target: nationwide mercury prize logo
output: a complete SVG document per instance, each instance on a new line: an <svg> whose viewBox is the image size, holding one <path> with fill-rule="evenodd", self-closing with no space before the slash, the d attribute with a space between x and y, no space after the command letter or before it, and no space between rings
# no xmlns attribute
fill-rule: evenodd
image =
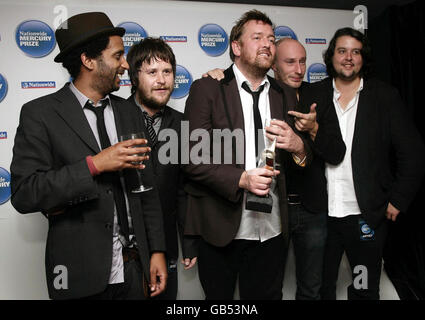
<svg viewBox="0 0 425 320"><path fill-rule="evenodd" d="M216 24L206 24L199 29L198 36L198 41L201 48L207 55L212 56L219 56L223 54L226 50L228 45L228 37L226 33L223 28Z"/></svg>
<svg viewBox="0 0 425 320"><path fill-rule="evenodd" d="M125 55L127 55L129 50L133 44L139 43L141 41L148 36L146 32L143 27L138 24L134 22L124 22L120 24L116 27L121 27L125 29L126 31L122 38L123 40Z"/></svg>
<svg viewBox="0 0 425 320"><path fill-rule="evenodd" d="M0 73L0 102L4 99L7 93L8 86L7 83L6 79Z"/></svg>
<svg viewBox="0 0 425 320"><path fill-rule="evenodd" d="M56 42L53 30L45 23L41 21L35 20L23 21L17 28L16 31L15 39L18 46L25 54L31 57L37 58L42 57L47 55L54 49Z"/></svg>
<svg viewBox="0 0 425 320"><path fill-rule="evenodd" d="M321 80L327 77L328 75L326 71L326 67L324 64L320 63L314 63L308 68L307 73L308 82L313 83Z"/></svg>
<svg viewBox="0 0 425 320"><path fill-rule="evenodd" d="M6 170L4 168L0 167L0 205L6 202L10 199L11 194L10 183L10 173Z"/></svg>
<svg viewBox="0 0 425 320"><path fill-rule="evenodd" d="M298 40L296 35L294 31L290 28L286 26L277 26L274 30L276 41L280 40L282 38L291 38L297 40Z"/></svg>
<svg viewBox="0 0 425 320"><path fill-rule="evenodd" d="M171 98L175 99L179 99L184 97L188 94L190 87L192 83L192 77L188 70L184 67L180 65L176 65L176 74L174 84L174 89L171 95Z"/></svg>

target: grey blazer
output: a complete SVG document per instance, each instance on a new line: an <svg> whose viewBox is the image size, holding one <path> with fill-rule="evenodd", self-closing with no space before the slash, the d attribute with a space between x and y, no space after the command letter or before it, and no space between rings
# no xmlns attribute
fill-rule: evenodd
<svg viewBox="0 0 425 320"><path fill-rule="evenodd" d="M21 213L41 212L47 216L49 225L45 259L47 285L51 299L73 299L97 294L106 289L110 275L112 258L113 197L111 184L105 178L104 173L92 178L85 160L86 156L97 154L100 150L79 103L67 84L55 93L27 102L22 108L14 144L11 171L12 205ZM149 280L149 260L151 251L165 251L165 243L162 218L157 189L140 195L127 192L130 210L145 275ZM118 134L141 130L137 115L134 110L124 99L110 95ZM55 288L54 281L58 274L56 266L66 266L68 281L68 289ZM145 170L144 179L147 184L153 184L153 177L150 164ZM132 171L124 172L125 181L128 186ZM57 211L63 212L56 215L48 215Z"/></svg>

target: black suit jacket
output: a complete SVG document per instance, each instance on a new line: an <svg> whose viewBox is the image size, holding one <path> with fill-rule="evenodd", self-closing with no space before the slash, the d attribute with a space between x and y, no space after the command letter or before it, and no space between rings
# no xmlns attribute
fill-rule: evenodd
<svg viewBox="0 0 425 320"><path fill-rule="evenodd" d="M364 80L363 89L360 93L351 152L353 178L356 197L362 213L373 229L384 219L387 206L390 201L400 211L405 212L415 195L421 182L425 169L424 165L425 159L425 149L424 144L396 89L376 79ZM329 106L333 108L333 94L332 79L328 78L317 84L317 89L322 92L323 97Z"/></svg>
<svg viewBox="0 0 425 320"><path fill-rule="evenodd" d="M21 213L41 212L48 216L49 227L45 254L47 284L50 297L54 299L70 299L88 296L99 293L106 289L110 275L112 259L112 236L114 200L110 183L105 180L102 174L92 177L85 160L87 155L96 155L100 150L79 102L67 84L57 92L31 101L22 107L18 129L16 134L11 167L12 193L11 203ZM145 275L149 280L149 260L151 251L165 251L165 242L158 193L154 191L140 194L127 193L129 207ZM141 130L138 114L134 110L124 99L110 95L118 135ZM67 271L68 289L57 289L54 284L57 273L56 266L64 266ZM153 183L153 174L148 168L144 176L147 184ZM130 170L123 175L126 180L135 172ZM64 211L56 215L48 214L59 210Z"/></svg>
<svg viewBox="0 0 425 320"><path fill-rule="evenodd" d="M309 211L315 213L328 214L327 182L325 175L325 163L336 165L340 163L344 157L346 149L340 130L337 116L334 107L324 98L322 85L316 83L310 84L304 81L299 89L299 102L295 110L304 113L309 113L311 104L316 103L316 117L319 127L315 140L310 142L314 155L311 165L303 170L292 170L287 178L288 184L288 191L299 194L303 206Z"/></svg>
<svg viewBox="0 0 425 320"><path fill-rule="evenodd" d="M183 238L186 210L187 195L184 189L184 175L180 165L181 153L181 122L183 119L183 114L167 106L164 107L160 129L158 134L157 143L152 147L152 142L147 131L142 110L136 105L133 94L127 99L137 110L143 131L145 132L152 150L150 154L150 159L152 164L155 182L158 189L163 215L167 254L168 258L176 261L179 255L178 246L178 235L182 246L182 251L183 257L192 257L196 256L196 252L192 242ZM173 154L178 157L177 162L167 163L161 163L158 157L158 152L161 152L163 156L167 157L171 155L171 148L173 148L172 152L179 151ZM173 130L173 136L168 136L164 129L168 129Z"/></svg>
<svg viewBox="0 0 425 320"><path fill-rule="evenodd" d="M242 211L243 189L239 188L239 181L245 167L243 154L242 164L236 162L236 143L234 138L231 147L224 149L224 143L221 144L221 163L216 165L213 161L213 142L211 146L209 157L210 163L195 164L191 162L184 167L188 180L185 189L188 194L188 206L185 233L189 235L201 235L205 241L216 246L225 246L233 240L239 228ZM244 130L244 119L240 97L232 67L224 71L225 77L221 82L208 77L196 80L191 87L184 114L184 118L189 121L190 132L199 128L207 130L210 135L211 141L213 141L213 129ZM269 92L271 118L290 120L287 118L286 93L273 79L269 78L271 84ZM278 193L283 235L288 239L288 218L285 179L285 174L283 169L277 179ZM287 163L293 161L291 156L287 151L277 150L276 155L276 162L281 163L283 168L288 168ZM225 164L224 155L227 151L232 153L231 163ZM307 163L311 161L311 154L309 146L305 142L307 153ZM199 141L191 141L188 150L192 150ZM293 90L287 94L294 94Z"/></svg>

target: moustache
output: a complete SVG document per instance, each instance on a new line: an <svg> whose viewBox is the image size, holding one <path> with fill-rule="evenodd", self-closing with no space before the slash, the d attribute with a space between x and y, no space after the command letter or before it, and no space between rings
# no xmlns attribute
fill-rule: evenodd
<svg viewBox="0 0 425 320"><path fill-rule="evenodd" d="M155 87L151 89L153 90L170 90L173 88L169 87L165 87L161 86L162 87Z"/></svg>
<svg viewBox="0 0 425 320"><path fill-rule="evenodd" d="M270 55L270 56L272 55L270 50L266 49L261 49L263 50L259 50L257 53L257 55L260 55L265 53L266 54Z"/></svg>

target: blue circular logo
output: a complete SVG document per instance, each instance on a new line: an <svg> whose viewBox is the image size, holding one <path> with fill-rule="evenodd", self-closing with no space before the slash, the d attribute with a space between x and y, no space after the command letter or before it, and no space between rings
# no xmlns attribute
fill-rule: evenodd
<svg viewBox="0 0 425 320"><path fill-rule="evenodd" d="M127 55L129 50L133 44L137 44L138 43L148 36L146 32L143 27L142 28L139 24L132 22L124 22L120 24L116 27L121 27L125 29L126 31L122 38L123 40L124 45L125 55Z"/></svg>
<svg viewBox="0 0 425 320"><path fill-rule="evenodd" d="M274 30L276 41L281 39L282 38L291 38L297 40L298 40L296 35L294 31L290 28L286 26L277 26Z"/></svg>
<svg viewBox="0 0 425 320"><path fill-rule="evenodd" d="M7 93L8 86L7 83L6 79L0 74L0 102L4 99Z"/></svg>
<svg viewBox="0 0 425 320"><path fill-rule="evenodd" d="M179 99L185 97L189 92L190 87L192 83L192 77L188 70L182 66L178 65L176 67L176 74L174 84L174 89L171 95L171 98L175 99Z"/></svg>
<svg viewBox="0 0 425 320"><path fill-rule="evenodd" d="M228 46L228 37L226 33L223 28L216 24L206 24L200 28L198 35L198 42L201 48L207 55L212 56L219 56L223 54L226 50Z"/></svg>
<svg viewBox="0 0 425 320"><path fill-rule="evenodd" d="M53 30L45 23L41 21L35 20L29 20L21 23L17 28L15 37L18 47L26 54L31 57L37 58L42 57L47 55L54 49L56 42Z"/></svg>
<svg viewBox="0 0 425 320"><path fill-rule="evenodd" d="M6 170L4 168L0 167L0 205L6 202L10 199L11 194L10 183L10 173Z"/></svg>
<svg viewBox="0 0 425 320"><path fill-rule="evenodd" d="M310 65L307 71L307 74L308 82L313 83L321 80L327 77L328 77L328 75L326 71L326 67L324 64L320 63L315 63L311 65Z"/></svg>
<svg viewBox="0 0 425 320"><path fill-rule="evenodd" d="M365 234L369 234L371 231L370 227L366 224L364 224L363 226L362 224L361 231Z"/></svg>

